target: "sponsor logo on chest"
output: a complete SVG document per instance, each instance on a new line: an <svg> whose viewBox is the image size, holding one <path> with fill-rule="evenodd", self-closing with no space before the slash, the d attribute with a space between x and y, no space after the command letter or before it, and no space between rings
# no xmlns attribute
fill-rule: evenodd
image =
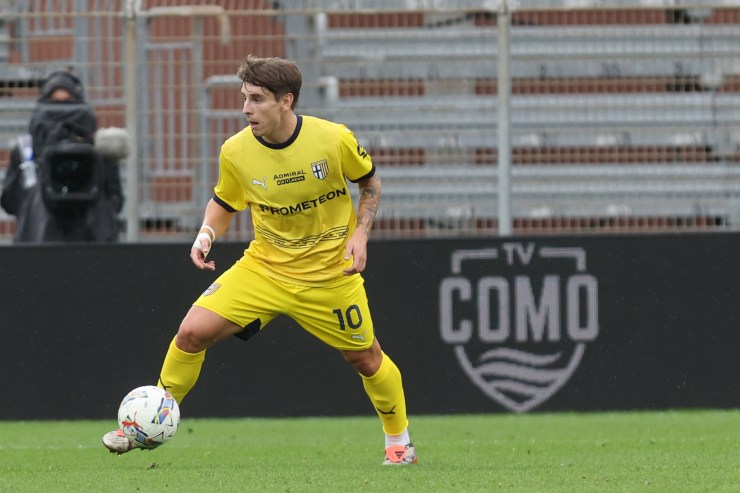
<svg viewBox="0 0 740 493"><path fill-rule="evenodd" d="M306 171L301 169L275 174L273 176L273 180L277 186L281 186L305 181L308 175ZM310 164L312 174L316 179L325 180L330 172L328 162L325 160L320 160ZM267 189L265 180L258 180L254 179L252 183Z"/></svg>
<svg viewBox="0 0 740 493"><path fill-rule="evenodd" d="M273 179L278 186L284 185L292 183L303 182L306 178L306 174L304 170L298 170L285 173L275 174Z"/></svg>

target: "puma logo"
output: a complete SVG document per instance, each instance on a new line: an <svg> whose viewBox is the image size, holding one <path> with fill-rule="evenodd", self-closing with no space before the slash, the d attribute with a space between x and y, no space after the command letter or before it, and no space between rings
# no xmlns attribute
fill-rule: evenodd
<svg viewBox="0 0 740 493"><path fill-rule="evenodd" d="M256 180L258 179L253 179L252 182L253 185L258 185L262 186L266 191L267 189L266 182L266 178L268 177L264 176L262 181Z"/></svg>
<svg viewBox="0 0 740 493"><path fill-rule="evenodd" d="M351 334L350 338L351 337L353 339L360 340L364 342L366 341L365 336L365 332L367 331L363 331L362 334Z"/></svg>

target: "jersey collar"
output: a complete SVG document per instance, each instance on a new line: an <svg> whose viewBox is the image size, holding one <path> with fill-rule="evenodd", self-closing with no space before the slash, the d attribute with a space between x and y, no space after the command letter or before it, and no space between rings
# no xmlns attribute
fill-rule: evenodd
<svg viewBox="0 0 740 493"><path fill-rule="evenodd" d="M282 143L278 143L274 144L266 141L262 138L258 136L255 136L255 139L263 145L271 149L282 149L286 148L292 144L297 138L300 132L302 125L302 115L297 115L297 123L293 133L288 140Z"/></svg>

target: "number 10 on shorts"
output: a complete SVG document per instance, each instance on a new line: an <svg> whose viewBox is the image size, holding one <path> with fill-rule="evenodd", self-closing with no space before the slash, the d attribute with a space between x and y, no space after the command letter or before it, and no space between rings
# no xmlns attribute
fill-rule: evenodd
<svg viewBox="0 0 740 493"><path fill-rule="evenodd" d="M333 310L333 312L337 317L340 330L346 330L347 325L351 329L358 329L362 324L362 315L360 309L357 305L353 304L344 310L338 308Z"/></svg>

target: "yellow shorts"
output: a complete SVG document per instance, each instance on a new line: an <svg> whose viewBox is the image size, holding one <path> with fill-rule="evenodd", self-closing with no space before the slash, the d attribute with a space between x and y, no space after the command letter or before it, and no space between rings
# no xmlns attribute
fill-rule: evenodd
<svg viewBox="0 0 740 493"><path fill-rule="evenodd" d="M370 347L374 339L374 328L368 305L363 278L359 275L352 275L322 286L307 286L289 283L268 276L244 265L244 262L238 262L225 272L193 303L214 312L244 328L237 336L245 340L257 333L278 315L284 314L292 318L307 331L332 347L341 350L362 350Z"/></svg>

